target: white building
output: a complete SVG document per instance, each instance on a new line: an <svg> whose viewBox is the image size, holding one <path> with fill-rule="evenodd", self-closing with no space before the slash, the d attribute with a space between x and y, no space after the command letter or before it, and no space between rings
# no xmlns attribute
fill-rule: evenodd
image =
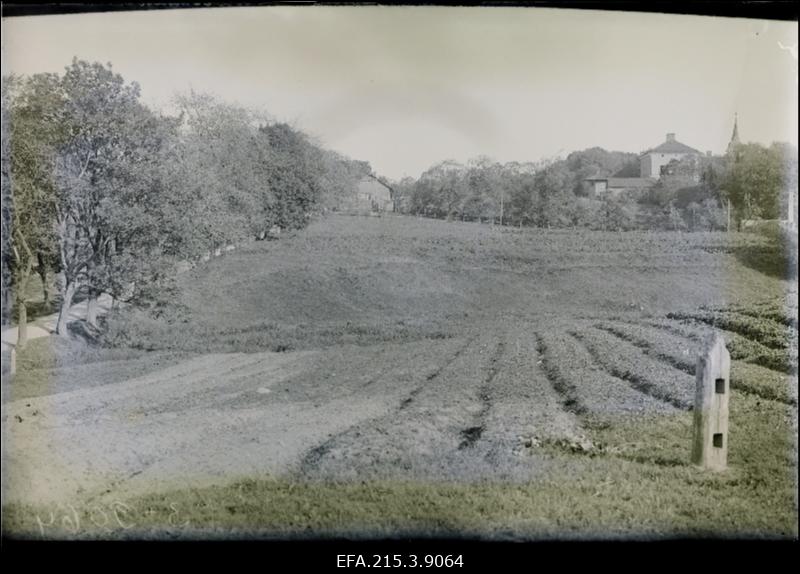
<svg viewBox="0 0 800 574"><path fill-rule="evenodd" d="M680 161L692 156L698 157L702 156L701 152L687 145L677 141L673 132L666 135L666 141L658 146L643 153L640 157L640 176L643 178L659 178L662 174L662 169L674 160Z"/></svg>

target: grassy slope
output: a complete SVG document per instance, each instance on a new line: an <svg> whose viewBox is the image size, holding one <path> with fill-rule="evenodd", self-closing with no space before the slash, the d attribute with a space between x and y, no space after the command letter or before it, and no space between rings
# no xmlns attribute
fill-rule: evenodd
<svg viewBox="0 0 800 574"><path fill-rule="evenodd" d="M500 317L532 318L616 315L628 313L661 316L668 312L691 312L700 307L730 303L751 304L783 297L784 282L741 263L737 254L765 246L765 238L750 234L614 233L575 231L523 230L401 217L369 218L333 217L316 223L296 237L252 244L183 275L181 310L176 309L169 324L139 318L116 322L120 329L111 334L116 343L147 349L205 352L209 351L313 348L341 343L372 343L384 340L408 340L451 333L462 326Z"/></svg>
<svg viewBox="0 0 800 574"><path fill-rule="evenodd" d="M468 224L390 218L361 220L334 218L318 223L297 237L272 243L262 243L231 253L184 278L183 312L166 325L128 317L116 340L166 353L318 347L353 342L360 344L443 336L490 317L504 316L535 321L569 317L603 318L654 316L733 304L750 309L781 298L788 284L751 266L736 253L763 247L758 236L711 234L616 234L502 230ZM692 414L688 412L589 426L590 451L568 444L541 445L563 472L525 484L467 484L374 482L355 484L292 482L263 477L232 484L154 494L124 501L125 507L66 509L7 508L3 527L36 536L40 521L62 524L62 536L162 535L166 529L178 536L248 534L255 530L267 535L366 533L373 536L416 534L543 537L552 535L643 536L654 534L797 536L796 461L792 427L797 407L736 390L731 401L730 471L720 474L700 472L688 464ZM107 370L131 374L154 353L129 350L130 360ZM44 525L48 536L60 531Z"/></svg>

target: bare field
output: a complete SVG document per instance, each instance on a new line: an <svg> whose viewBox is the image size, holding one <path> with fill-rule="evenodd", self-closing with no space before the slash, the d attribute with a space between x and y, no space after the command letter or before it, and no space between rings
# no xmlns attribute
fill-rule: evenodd
<svg viewBox="0 0 800 574"><path fill-rule="evenodd" d="M259 532L273 535L410 532L510 537L705 534L796 537L797 308L785 308L784 299L797 285L751 262L753 253L771 248L762 236L738 234L624 233L523 230L401 217L366 218L330 216L281 241L253 243L182 276L181 302L164 321L132 316L113 317L108 340L128 350L102 349L91 360L58 358L48 365L21 362L22 394L3 391L4 525L27 535L99 537L176 531L169 504L181 506L186 535ZM688 464L696 355L706 334L721 328L733 354L730 471L722 475L701 474ZM153 511L146 516L129 510L139 529L92 522L92 509L116 504ZM68 529L57 518L70 505L83 528ZM48 529L41 526L41 516L54 516Z"/></svg>

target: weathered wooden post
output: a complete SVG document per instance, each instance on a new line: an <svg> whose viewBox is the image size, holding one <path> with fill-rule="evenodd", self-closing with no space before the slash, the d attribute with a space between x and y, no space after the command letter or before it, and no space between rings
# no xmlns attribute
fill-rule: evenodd
<svg viewBox="0 0 800 574"><path fill-rule="evenodd" d="M729 198L727 200L727 221L726 232L730 232L731 222L731 202Z"/></svg>
<svg viewBox="0 0 800 574"><path fill-rule="evenodd" d="M725 346L724 339L716 333L698 357L696 372L696 390L694 412L694 432L692 456L693 463L705 469L724 470L727 466L728 436L728 408L730 388L730 356Z"/></svg>

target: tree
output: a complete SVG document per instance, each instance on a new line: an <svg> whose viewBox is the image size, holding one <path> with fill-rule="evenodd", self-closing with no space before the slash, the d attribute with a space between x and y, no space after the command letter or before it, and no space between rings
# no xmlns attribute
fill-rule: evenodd
<svg viewBox="0 0 800 574"><path fill-rule="evenodd" d="M538 201L538 197L535 185L535 178L533 174L527 173L518 175L515 179L510 187L509 194L509 215L513 223L527 225L532 223L535 217L534 210L534 206Z"/></svg>
<svg viewBox="0 0 800 574"><path fill-rule="evenodd" d="M334 151L319 148L318 152L320 172L319 186L325 192L320 199L320 205L325 209L337 209L353 199L356 192L357 185L360 180L373 172L369 163L365 161L356 161Z"/></svg>
<svg viewBox="0 0 800 574"><path fill-rule="evenodd" d="M797 148L787 143L773 143L770 149L778 157L778 161L782 167L782 175L779 204L779 217L784 218L789 218L788 209L795 209L794 220L797 220L798 166L798 152Z"/></svg>
<svg viewBox="0 0 800 574"><path fill-rule="evenodd" d="M414 188L416 183L414 179L408 176L406 176L399 181L393 182L392 186L395 191L394 199L396 211L400 213L413 213L412 208L412 204L414 193Z"/></svg>
<svg viewBox="0 0 800 574"><path fill-rule="evenodd" d="M46 268L56 251L56 239L54 234L55 204L55 182L53 176L53 152L63 136L58 119L62 108L57 76L50 74L39 74L30 78L5 81L3 87L4 142L3 146L4 182L4 247L8 248L12 282L18 313L18 346L23 347L27 340L27 290L32 271L35 267L42 277L46 296Z"/></svg>
<svg viewBox="0 0 800 574"><path fill-rule="evenodd" d="M271 226L270 215L277 200L269 180L268 169L275 159L267 139L257 130L258 122L264 119L250 110L220 101L208 95L192 92L175 98L182 115L182 158L184 171L187 178L184 185L206 204L199 215L207 251L263 233Z"/></svg>
<svg viewBox="0 0 800 574"><path fill-rule="evenodd" d="M139 101L139 88L136 83L128 84L108 66L75 60L67 69L57 88L64 105L56 122L65 132L56 149L55 174L55 219L63 279L61 287L62 298L56 333L66 334L67 313L78 289L87 289L88 299L87 323L96 324L97 298L104 292L124 301L140 303L153 298L162 288L169 257L185 254L184 243L177 231L191 211L185 186L169 186L170 173L177 163L166 158L175 156L178 121L155 115Z"/></svg>
<svg viewBox="0 0 800 574"><path fill-rule="evenodd" d="M785 161L782 146L774 144L769 148L753 143L738 146L736 158L729 164L721 186L734 207L737 221L748 219L775 219L779 217L782 192L788 187L787 175L784 169Z"/></svg>
<svg viewBox="0 0 800 574"><path fill-rule="evenodd" d="M182 158L177 119L158 116L143 108L141 116L136 118L137 132L128 142L130 153L116 164L113 176L114 192L105 198L102 223L105 235L111 238L104 253L97 257L89 274L90 288L112 294L115 298L142 307L163 308L174 292L174 270L178 262L198 256L206 246L203 242L202 224L197 218L204 206L202 198L197 196L193 187L185 185L187 179L181 165ZM90 304L87 322L95 325L96 317Z"/></svg>
<svg viewBox="0 0 800 574"><path fill-rule="evenodd" d="M2 292L2 324L5 325L10 318L12 305L11 296L13 281L14 258L11 250L13 209L12 205L11 176L10 113L11 99L10 92L12 85L16 79L12 77L2 77L2 97L0 109L0 128L2 135L0 142L2 146L0 166L0 239L2 247L0 251L0 262L2 269L0 276Z"/></svg>
<svg viewBox="0 0 800 574"><path fill-rule="evenodd" d="M324 194L321 185L324 174L324 168L320 160L320 149L312 143L306 135L284 123L261 126L260 131L267 140L271 153L271 160L267 174L269 186L273 191L276 199L270 213L273 222L283 228L296 229L304 226L309 215Z"/></svg>
<svg viewBox="0 0 800 574"><path fill-rule="evenodd" d="M446 160L431 167L421 175L414 190L411 206L413 212L438 217L460 217L469 211L468 168L462 164L453 160Z"/></svg>
<svg viewBox="0 0 800 574"><path fill-rule="evenodd" d="M633 229L635 225L634 202L623 196L610 196L603 199L603 205L604 219L603 224L605 230L614 231L624 231Z"/></svg>
<svg viewBox="0 0 800 574"><path fill-rule="evenodd" d="M564 161L555 161L545 165L539 170L534 178L534 183L538 200L533 206L534 223L541 227L561 227L570 225L571 220L570 212L576 198L571 189L571 175Z"/></svg>
<svg viewBox="0 0 800 574"><path fill-rule="evenodd" d="M103 282L103 273L115 239L108 232L106 223L108 202L115 190L115 171L120 161L132 152L129 142L136 129L134 118L140 110L138 84L126 85L121 76L99 63L92 64L74 59L61 80L59 90L64 101L63 112L57 123L66 129L66 136L58 147L55 169L57 193L56 214L63 279L61 287L61 305L56 332L65 335L67 315L77 289L83 286L88 287L90 298L94 300L98 295L99 284Z"/></svg>

